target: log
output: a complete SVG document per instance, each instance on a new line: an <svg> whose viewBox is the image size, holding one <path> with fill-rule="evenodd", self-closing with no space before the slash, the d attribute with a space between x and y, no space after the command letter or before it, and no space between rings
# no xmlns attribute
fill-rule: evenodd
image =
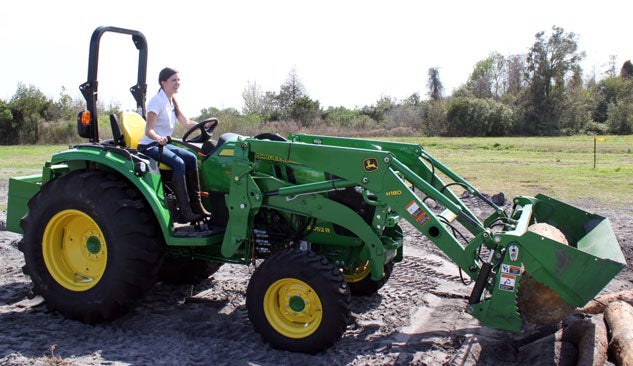
<svg viewBox="0 0 633 366"><path fill-rule="evenodd" d="M563 301L558 294L545 285L537 281L528 273L524 273L519 283L519 289L517 299L517 304L520 311L527 321L536 324L544 325L553 324L561 321L574 311L574 308ZM568 242L565 236L560 230L553 226L545 223L537 223L528 227L528 231L530 231L568 246Z"/></svg>
<svg viewBox="0 0 633 366"><path fill-rule="evenodd" d="M578 352L577 345L562 340L563 336L563 329L544 337L536 340L523 346L519 347L518 358L521 364L528 365L546 365L569 366L576 366L578 362Z"/></svg>
<svg viewBox="0 0 633 366"><path fill-rule="evenodd" d="M611 340L609 346L610 351L617 364L621 366L633 366L633 306L623 301L616 301L609 303L604 314L605 321L609 329Z"/></svg>
<svg viewBox="0 0 633 366"><path fill-rule="evenodd" d="M607 359L608 340L606 327L601 315L589 318L576 320L554 333L519 348L519 356L525 364L544 364L591 366L603 366ZM569 348L573 344L573 349Z"/></svg>
<svg viewBox="0 0 633 366"><path fill-rule="evenodd" d="M587 303L584 307L576 309L576 313L592 314L596 314L603 313L606 309L608 304L615 301L623 301L633 306L633 290L626 290L619 292L597 296L596 298Z"/></svg>
<svg viewBox="0 0 633 366"><path fill-rule="evenodd" d="M576 344L578 349L578 366L603 366L607 359L608 341L607 330L605 324L601 316L597 316L570 323L563 331L563 335L562 340Z"/></svg>
<svg viewBox="0 0 633 366"><path fill-rule="evenodd" d="M568 245L568 241L564 234L560 230L553 226L545 223L536 223L528 227L528 231L533 232L549 239Z"/></svg>

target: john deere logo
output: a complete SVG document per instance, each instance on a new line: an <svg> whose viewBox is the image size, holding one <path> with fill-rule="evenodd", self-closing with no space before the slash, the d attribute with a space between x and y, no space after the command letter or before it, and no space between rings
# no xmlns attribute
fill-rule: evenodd
<svg viewBox="0 0 633 366"><path fill-rule="evenodd" d="M365 159L363 163L364 165L364 170L367 172L372 172L378 170L378 163L377 159L373 158L367 158L369 159Z"/></svg>

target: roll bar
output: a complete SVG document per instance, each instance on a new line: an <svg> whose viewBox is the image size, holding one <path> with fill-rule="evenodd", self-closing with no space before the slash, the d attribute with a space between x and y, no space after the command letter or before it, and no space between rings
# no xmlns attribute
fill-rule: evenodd
<svg viewBox="0 0 633 366"><path fill-rule="evenodd" d="M89 59L87 81L79 86L79 88L86 102L88 112L90 112L90 121L87 125L84 121L83 128L79 124L82 122L78 121L79 132L82 137L89 138L91 142L99 142L99 138L97 108L98 82L97 78L98 70L99 46L101 37L104 33L109 32L119 33L131 35L134 45L139 51L138 66L137 83L130 88L130 90L136 102L138 112L145 118L146 114L145 104L147 89L146 76L147 78L147 61L148 51L147 42L145 36L139 31L109 26L102 26L94 29L90 42Z"/></svg>

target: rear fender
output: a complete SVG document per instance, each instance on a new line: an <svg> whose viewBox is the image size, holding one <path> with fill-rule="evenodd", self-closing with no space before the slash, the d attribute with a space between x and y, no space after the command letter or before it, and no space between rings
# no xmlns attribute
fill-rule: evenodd
<svg viewBox="0 0 633 366"><path fill-rule="evenodd" d="M147 168L143 174L137 165L145 163L141 160L136 161L126 157L125 154L120 154L99 148L98 144L93 148L84 146L59 153L53 156L51 160L51 164L66 164L70 170L93 168L98 169L109 170L115 172L131 184L139 191L151 208L156 219L160 226L165 238L171 237L171 216L164 199L163 187L160 175L147 172Z"/></svg>

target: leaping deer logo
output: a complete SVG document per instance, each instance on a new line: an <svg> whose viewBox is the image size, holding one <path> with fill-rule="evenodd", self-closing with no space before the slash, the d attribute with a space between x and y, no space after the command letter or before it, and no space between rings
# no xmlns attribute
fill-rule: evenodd
<svg viewBox="0 0 633 366"><path fill-rule="evenodd" d="M368 158L363 161L364 169L367 172L372 172L378 170L378 163L377 159L373 158Z"/></svg>

